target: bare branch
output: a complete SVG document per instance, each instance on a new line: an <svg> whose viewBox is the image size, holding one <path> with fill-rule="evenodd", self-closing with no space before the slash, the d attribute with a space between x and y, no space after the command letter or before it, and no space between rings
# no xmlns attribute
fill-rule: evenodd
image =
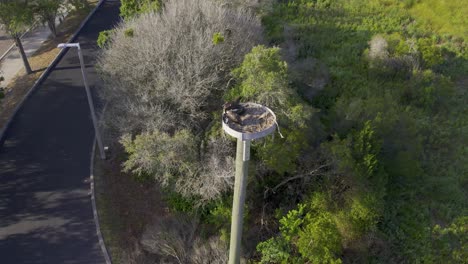
<svg viewBox="0 0 468 264"><path fill-rule="evenodd" d="M264 193L264 198L266 198L269 192L271 192L275 193L277 190L277 189L286 184L290 182L295 180L313 176L316 175L320 175L323 173L317 173L323 169L328 167L332 165L330 164L324 164L326 165L322 165L311 171L307 173L303 174L296 175L292 177L287 178L274 187L272 188L267 188Z"/></svg>

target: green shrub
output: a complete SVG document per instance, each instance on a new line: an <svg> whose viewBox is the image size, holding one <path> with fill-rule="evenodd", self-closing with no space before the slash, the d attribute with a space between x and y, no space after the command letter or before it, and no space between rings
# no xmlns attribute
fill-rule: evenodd
<svg viewBox="0 0 468 264"><path fill-rule="evenodd" d="M299 157L302 150L308 147L308 121L313 117L314 109L305 103L299 96L295 90L289 87L288 76L287 63L281 59L279 48L267 48L264 46L255 46L250 53L246 55L241 65L233 71L233 74L240 83L229 91L226 97L230 99L240 96L246 101L256 102L265 105L273 110L277 117L279 126L285 138L276 139L266 138L263 143L254 146L260 158L271 168L281 174L293 171L295 167L296 161Z"/></svg>
<svg viewBox="0 0 468 264"><path fill-rule="evenodd" d="M129 19L136 16L140 14L146 13L154 11L159 11L161 8L161 0L122 0L121 3L120 12L120 16L124 18L125 19Z"/></svg>
<svg viewBox="0 0 468 264"><path fill-rule="evenodd" d="M108 44L111 39L111 35L113 31L114 30L105 30L100 32L98 37L97 42L98 47L103 48Z"/></svg>
<svg viewBox="0 0 468 264"><path fill-rule="evenodd" d="M439 64L443 61L442 52L440 48L436 46L436 44L434 40L428 38L424 38L422 39L418 39L417 44L418 44L418 48L422 58L425 64L425 66L430 68L435 66Z"/></svg>
<svg viewBox="0 0 468 264"><path fill-rule="evenodd" d="M166 190L164 198L168 205L170 209L171 209L176 212L190 213L194 210L196 203L194 199L185 197L176 192L170 190Z"/></svg>
<svg viewBox="0 0 468 264"><path fill-rule="evenodd" d="M134 32L133 28L127 28L129 29L125 29L124 34L126 37L132 37L134 36Z"/></svg>
<svg viewBox="0 0 468 264"><path fill-rule="evenodd" d="M306 204L298 204L297 208L290 211L283 217L279 220L280 226L279 228L280 234L276 237L270 239L257 245L257 250L261 253L262 257L260 263L343 263L339 257L341 250L341 236L336 225L333 215L329 210L328 205L330 201L326 194L322 193L314 193L311 199Z"/></svg>
<svg viewBox="0 0 468 264"><path fill-rule="evenodd" d="M214 45L217 45L223 42L224 42L224 37L221 33L217 32L214 34L213 35L213 40L212 40Z"/></svg>

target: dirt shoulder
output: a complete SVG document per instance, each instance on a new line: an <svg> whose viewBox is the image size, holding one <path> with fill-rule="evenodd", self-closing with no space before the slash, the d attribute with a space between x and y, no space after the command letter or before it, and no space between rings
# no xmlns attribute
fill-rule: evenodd
<svg viewBox="0 0 468 264"><path fill-rule="evenodd" d="M108 159L104 161L99 158L99 154L96 148L94 163L94 168L95 194L101 232L113 263L140 263L145 262L148 258L142 250L139 242L146 227L150 224L157 218L161 218L168 215L169 211L162 197L163 197L159 187L153 184L138 182L132 175L122 172L122 163L125 157L122 149L118 150L114 147L113 152Z"/></svg>

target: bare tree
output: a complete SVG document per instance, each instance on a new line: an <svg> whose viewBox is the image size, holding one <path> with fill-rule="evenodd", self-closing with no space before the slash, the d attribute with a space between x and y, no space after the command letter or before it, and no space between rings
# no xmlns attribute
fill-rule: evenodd
<svg viewBox="0 0 468 264"><path fill-rule="evenodd" d="M161 219L157 219L153 225L147 228L142 237L141 243L146 251L160 256L169 258L174 260L178 263L187 263L190 256L190 249L195 238L195 234L198 224L197 222L181 217L168 217Z"/></svg>
<svg viewBox="0 0 468 264"><path fill-rule="evenodd" d="M191 0L170 0L165 3L162 12L145 14L121 24L112 34L110 43L104 50L99 64L106 81L102 96L109 103L105 120L107 126L119 130L118 134L152 130L171 131L178 128L197 129L201 121L208 118L212 110L221 105L220 95L226 88L229 72L240 63L244 55L257 43L261 40L261 25L257 18L250 12L244 9L231 9L211 1ZM223 36L223 41L215 44L212 37L217 33ZM134 31L132 38L124 33L130 29Z"/></svg>
<svg viewBox="0 0 468 264"><path fill-rule="evenodd" d="M384 39L381 35L377 35L373 37L369 43L370 48L369 51L369 58L372 60L381 60L387 58L389 54L388 53L388 44L385 38Z"/></svg>
<svg viewBox="0 0 468 264"><path fill-rule="evenodd" d="M223 264L228 263L228 254L227 245L225 242L221 241L219 237L212 237L205 241L200 239L196 240L192 248L190 260L190 263L197 264Z"/></svg>
<svg viewBox="0 0 468 264"><path fill-rule="evenodd" d="M234 183L234 168L235 161L233 155L234 151L231 142L224 137L217 137L208 140L206 148L202 149L201 156L195 168L196 173L192 175L186 175L177 179L175 190L185 196L198 195L200 203L217 198L224 192L231 188Z"/></svg>
<svg viewBox="0 0 468 264"><path fill-rule="evenodd" d="M147 228L142 237L141 244L146 251L161 257L159 263L202 264L210 263L211 264L222 264L227 263L228 257L227 245L217 237L212 237L207 240L202 239L196 235L198 225L198 221L189 220L185 217L181 216L174 217L168 217L161 219L157 219L153 225Z"/></svg>

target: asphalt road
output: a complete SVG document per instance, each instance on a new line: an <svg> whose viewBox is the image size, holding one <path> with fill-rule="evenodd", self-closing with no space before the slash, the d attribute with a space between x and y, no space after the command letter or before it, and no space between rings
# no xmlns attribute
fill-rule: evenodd
<svg viewBox="0 0 468 264"><path fill-rule="evenodd" d="M89 193L89 183L85 181L89 177L90 157L94 134L76 50L69 50L60 62L43 83L25 103L8 130L4 144L0 149L0 263L5 264L56 264L81 264L106 263L99 246L92 214L92 206ZM95 43L99 32L112 27L118 20L118 11L119 1L108 0L99 9L83 29L76 41L82 44L91 89L99 88L100 82L93 66L97 50Z"/></svg>

